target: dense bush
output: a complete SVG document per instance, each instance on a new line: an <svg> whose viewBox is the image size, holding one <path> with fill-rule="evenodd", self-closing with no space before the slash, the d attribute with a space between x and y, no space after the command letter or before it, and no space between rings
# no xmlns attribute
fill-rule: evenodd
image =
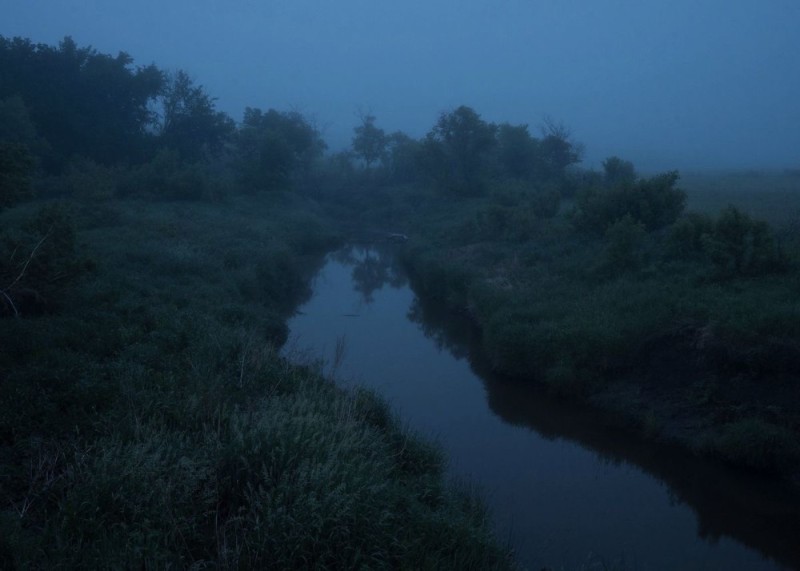
<svg viewBox="0 0 800 571"><path fill-rule="evenodd" d="M703 246L711 261L718 276L725 277L762 274L781 268L783 261L774 241L770 228L765 222L752 220L748 215L731 206L722 211L714 224L713 231L702 238Z"/></svg>
<svg viewBox="0 0 800 571"><path fill-rule="evenodd" d="M185 163L176 150L162 150L151 161L130 169L120 177L116 189L119 197L128 198L133 197L160 200L200 200L212 198L219 198L225 194L225 184L203 163Z"/></svg>
<svg viewBox="0 0 800 571"><path fill-rule="evenodd" d="M646 230L643 224L634 220L631 215L627 214L609 226L606 232L606 247L604 263L605 267L613 271L636 269L643 263L643 243L646 236Z"/></svg>
<svg viewBox="0 0 800 571"><path fill-rule="evenodd" d="M674 222L684 210L686 198L685 192L675 187L678 177L678 172L670 172L647 179L640 179L633 183L624 181L610 188L594 187L588 188L578 195L574 219L577 228L584 231L602 235L614 223L627 215L650 231L662 228Z"/></svg>
<svg viewBox="0 0 800 571"><path fill-rule="evenodd" d="M26 145L13 143L0 142L0 210L30 197L32 193L32 180L34 165L34 159Z"/></svg>

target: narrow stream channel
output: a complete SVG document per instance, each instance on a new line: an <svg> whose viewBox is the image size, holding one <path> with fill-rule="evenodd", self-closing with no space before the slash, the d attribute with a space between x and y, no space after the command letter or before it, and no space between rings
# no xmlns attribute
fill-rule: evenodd
<svg viewBox="0 0 800 571"><path fill-rule="evenodd" d="M355 383L371 387L388 399L409 427L439 441L450 459L450 475L475 483L483 492L495 517L499 536L512 542L521 563L530 569L577 570L755 570L800 569L800 500L794 492L768 481L706 461L668 447L650 444L608 427L594 413L557 401L528 384L494 379L481 362L477 342L468 325L417 299L391 251L352 247L330 256L314 282L312 297L289 322L290 340L285 350L291 359L323 359L325 371L346 387Z"/></svg>

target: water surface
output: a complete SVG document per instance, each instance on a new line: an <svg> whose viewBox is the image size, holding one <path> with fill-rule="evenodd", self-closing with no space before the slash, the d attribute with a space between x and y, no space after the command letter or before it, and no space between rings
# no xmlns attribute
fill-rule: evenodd
<svg viewBox="0 0 800 571"><path fill-rule="evenodd" d="M468 323L416 298L390 249L351 248L330 256L314 282L312 297L289 322L291 334L286 351L296 359L323 358L325 370L346 387L355 383L373 388L387 398L409 426L439 441L450 459L450 475L471 480L481 488L493 511L501 538L508 538L527 568L666 570L755 570L800 569L800 503L795 493L769 481L704 460L669 447L653 445L610 427L596 413L553 399L531 384L494 378L482 361L476 335Z"/></svg>

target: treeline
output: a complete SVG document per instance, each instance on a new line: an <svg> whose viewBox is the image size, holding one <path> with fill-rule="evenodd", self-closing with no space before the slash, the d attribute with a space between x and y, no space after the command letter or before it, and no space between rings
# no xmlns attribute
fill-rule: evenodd
<svg viewBox="0 0 800 571"><path fill-rule="evenodd" d="M41 175L37 190L40 196L59 196L73 192L122 195L153 194L169 199L200 199L221 191L219 186L239 186L249 191L285 188L315 159L327 148L315 126L299 113L247 108L240 124L216 108L215 100L184 71L169 72L152 65L134 66L132 57L122 51L115 57L77 46L69 36L56 47L34 43L26 39L0 37L0 72L5 80L0 85L0 157L3 165L2 197L0 204L7 204L30 194L33 174ZM73 177L81 179L80 189L72 189Z"/></svg>
<svg viewBox="0 0 800 571"><path fill-rule="evenodd" d="M441 113L431 130L421 139L414 139L400 131L389 133L378 127L376 117L370 114L361 116L361 124L355 127L351 149L333 155L329 162L329 182L339 180L341 187L357 185L384 186L403 184L427 184L452 195L466 197L484 195L497 180L512 180L532 184L540 192L571 192L570 167L580 162L582 147L571 140L569 130L549 119L544 121L541 138L531 135L528 125L496 124L485 121L473 108L461 106L454 110Z"/></svg>
<svg viewBox="0 0 800 571"><path fill-rule="evenodd" d="M36 173L52 179L38 183L38 195L62 196L77 192L85 194L152 195L167 199L201 199L233 191L251 192L303 188L317 192L367 184L371 186L411 183L433 183L441 190L467 196L485 193L488 181L503 178L533 182L549 193L568 184L567 169L580 161L580 147L571 142L567 128L546 120L540 137L531 136L527 125L486 123L474 109L463 106L441 115L428 134L417 140L402 132L386 133L371 114L363 116L354 133L351 149L322 158L327 147L314 123L300 113L246 108L240 123L216 108L215 99L184 71L166 71L153 64L137 67L125 52L112 56L79 46L68 36L56 47L0 36L0 71L5 79L0 86L0 156L4 173L2 202L9 203L30 194L30 178Z"/></svg>

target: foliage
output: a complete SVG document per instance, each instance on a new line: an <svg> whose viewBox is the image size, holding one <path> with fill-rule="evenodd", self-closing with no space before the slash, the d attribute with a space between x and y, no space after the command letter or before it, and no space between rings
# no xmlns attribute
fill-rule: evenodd
<svg viewBox="0 0 800 571"><path fill-rule="evenodd" d="M255 108L247 108L236 141L236 163L240 184L248 193L289 189L298 176L309 171L313 161L321 156L326 146L318 131L307 119L297 112L284 113L271 109L265 113Z"/></svg>
<svg viewBox="0 0 800 571"><path fill-rule="evenodd" d="M383 160L385 155L388 141L385 132L381 129L375 126L375 116L368 114L361 117L362 124L354 128L354 135L352 141L353 152L364 161L366 168L370 169L372 164Z"/></svg>
<svg viewBox="0 0 800 571"><path fill-rule="evenodd" d="M581 161L582 147L571 142L571 133L565 126L550 119L546 119L543 126L543 136L538 145L536 169L539 177L545 180L562 180L569 167Z"/></svg>
<svg viewBox="0 0 800 571"><path fill-rule="evenodd" d="M387 143L385 163L389 180L397 184L411 183L420 180L420 161L421 143L402 132L398 131L387 136Z"/></svg>
<svg viewBox="0 0 800 571"><path fill-rule="evenodd" d="M553 183L544 183L534 187L530 196L530 202L532 211L536 217L546 219L553 218L559 211L561 203L561 193L558 186Z"/></svg>
<svg viewBox="0 0 800 571"><path fill-rule="evenodd" d="M122 51L116 56L101 54L90 48L80 48L67 36L56 48L20 38L10 39L0 36L0 74L4 79L0 86L0 99L18 95L24 100L30 118L39 134L49 143L51 149L44 158L44 166L50 173L62 169L72 154L82 155L104 164L140 158L146 149L151 115L150 106L161 90L163 79L161 72L154 66L132 68L133 59Z"/></svg>
<svg viewBox="0 0 800 571"><path fill-rule="evenodd" d="M670 230L666 246L668 256L678 259L696 259L704 255L704 237L713 233L714 223L711 217L705 214L693 212L689 212L676 221Z"/></svg>
<svg viewBox="0 0 800 571"><path fill-rule="evenodd" d="M233 120L224 113L216 110L212 99L201 86L196 86L185 71L181 70L166 77L159 100L161 109L158 128L160 144L177 151L184 160L195 162L207 155L219 155L225 144L232 136L235 128Z"/></svg>
<svg viewBox="0 0 800 571"><path fill-rule="evenodd" d="M721 212L714 224L713 231L702 236L703 248L708 255L719 277L726 277L761 274L779 269L784 265L781 255L777 248L768 225L762 221L754 221L746 214L730 206Z"/></svg>
<svg viewBox="0 0 800 571"><path fill-rule="evenodd" d="M495 144L495 126L487 123L472 109L464 105L451 112L441 114L436 124L426 137L423 146L423 161L427 170L437 183L441 189L460 195L472 195L481 194L484 189L484 181L490 153Z"/></svg>
<svg viewBox="0 0 800 571"><path fill-rule="evenodd" d="M578 195L574 220L577 227L584 231L596 234L604 234L609 226L627 215L650 231L656 230L672 224L684 210L686 198L685 192L674 187L679 177L678 172L669 172L646 179L640 179L634 183L623 182L611 188L590 187Z"/></svg>
<svg viewBox="0 0 800 571"><path fill-rule="evenodd" d="M137 197L161 200L198 200L220 198L224 192L224 182L214 175L206 163L201 162L189 163L183 161L178 151L163 149L150 161L125 171L117 180L116 191L119 197Z"/></svg>
<svg viewBox="0 0 800 571"><path fill-rule="evenodd" d="M527 125L514 126L507 123L500 124L496 132L497 146L497 158L501 174L508 177L562 186L567 175L568 168L581 161L581 148L571 141L570 133L565 127L547 119L543 128L543 135L541 139L530 136Z"/></svg>
<svg viewBox="0 0 800 571"><path fill-rule="evenodd" d="M643 263L643 243L646 236L645 226L640 222L635 221L630 214L626 215L610 225L606 231L606 247L604 263L605 267L615 271L635 269Z"/></svg>
<svg viewBox="0 0 800 571"><path fill-rule="evenodd" d="M527 179L532 177L536 165L535 162L538 150L538 141L529 134L527 125L512 125L508 123L501 123L497 129L497 154L500 167L505 175L512 178Z"/></svg>
<svg viewBox="0 0 800 571"><path fill-rule="evenodd" d="M604 174L604 182L606 186L612 187L620 185L629 185L635 183L637 177L633 163L613 155L602 162Z"/></svg>
<svg viewBox="0 0 800 571"><path fill-rule="evenodd" d="M0 142L0 210L30 197L32 193L32 182L34 163L34 159L26 145L15 143Z"/></svg>

